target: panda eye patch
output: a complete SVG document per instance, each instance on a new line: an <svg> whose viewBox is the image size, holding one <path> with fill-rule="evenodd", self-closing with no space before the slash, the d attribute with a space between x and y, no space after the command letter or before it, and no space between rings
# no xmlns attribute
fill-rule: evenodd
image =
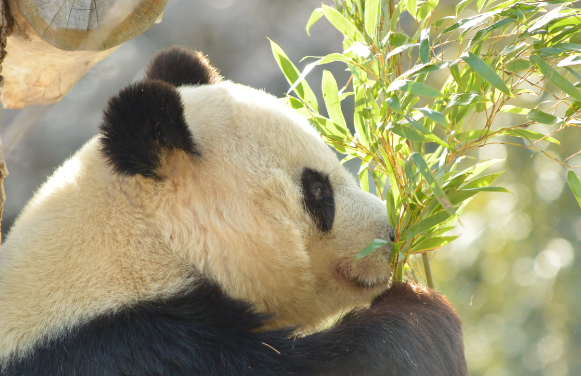
<svg viewBox="0 0 581 376"><path fill-rule="evenodd" d="M303 194L303 202L305 207L315 222L319 230L325 233L330 231L333 225L335 210L333 190L328 177L312 169L306 168L302 171L301 180L301 186Z"/></svg>

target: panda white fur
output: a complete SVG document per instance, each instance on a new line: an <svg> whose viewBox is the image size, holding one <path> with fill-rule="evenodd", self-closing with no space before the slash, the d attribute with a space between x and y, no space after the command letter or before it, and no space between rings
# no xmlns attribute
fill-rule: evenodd
<svg viewBox="0 0 581 376"><path fill-rule="evenodd" d="M393 284L388 291L390 249L386 247L355 263L353 257L373 239L393 237L381 200L363 191L306 121L265 92L219 80L219 76L202 55L176 47L159 53L149 65L145 79L122 90L109 101L99 135L88 142L41 187L19 216L0 253L0 376L11 375L373 375L466 375L460 320L445 298L433 291L408 284ZM329 316L354 309L331 328L317 330Z"/></svg>

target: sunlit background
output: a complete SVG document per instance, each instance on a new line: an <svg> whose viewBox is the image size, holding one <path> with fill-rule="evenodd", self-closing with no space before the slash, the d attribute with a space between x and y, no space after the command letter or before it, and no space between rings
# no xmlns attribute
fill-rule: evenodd
<svg viewBox="0 0 581 376"><path fill-rule="evenodd" d="M476 197L465 210L459 230L461 237L434 255L433 264L436 287L450 298L463 320L467 358L471 375L493 376L515 375L572 376L581 375L581 285L581 209L567 186L565 169L547 157L521 148L490 144L471 156L482 159L507 158L506 163L495 166L497 171L507 170L498 182L513 194L484 193ZM5 181L6 200L2 229L6 232L25 203L48 175L87 140L97 133L102 111L108 97L125 85L142 78L145 61L162 48L176 44L205 52L227 79L282 96L289 87L273 58L267 36L279 44L294 62L307 55L321 55L341 51L341 36L323 19L311 29L311 38L303 29L312 10L321 4L319 0L170 0L161 22L136 39L124 45L90 71L59 104L16 110L2 110L2 135L4 152L10 175ZM552 155L564 157L579 149L581 142L580 132L572 130L560 134L561 146L544 146ZM442 1L435 16L440 17L452 14L455 1ZM319 95L321 68L308 76L312 86ZM339 83L347 78L342 65L330 66ZM501 121L513 122L517 115L505 114ZM347 103L344 113L352 111Z"/></svg>

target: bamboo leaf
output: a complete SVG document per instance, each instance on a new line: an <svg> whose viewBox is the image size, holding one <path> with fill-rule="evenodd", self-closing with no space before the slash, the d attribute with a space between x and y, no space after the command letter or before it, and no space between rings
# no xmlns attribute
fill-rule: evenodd
<svg viewBox="0 0 581 376"><path fill-rule="evenodd" d="M517 114L526 115L530 112L530 109L522 108L510 105L504 105L500 110L500 112L505 112Z"/></svg>
<svg viewBox="0 0 581 376"><path fill-rule="evenodd" d="M411 249L409 253L411 254L429 250L433 250L441 247L445 245L458 238L458 236L444 236L440 237L435 237L421 241Z"/></svg>
<svg viewBox="0 0 581 376"><path fill-rule="evenodd" d="M450 218L451 214L445 211L441 211L420 221L407 229L402 234L400 238L405 240L410 239L419 234L427 231Z"/></svg>
<svg viewBox="0 0 581 376"><path fill-rule="evenodd" d="M407 92L418 95L429 97L438 97L444 95L439 91L426 84L409 80L396 80L390 84L386 91L388 92L393 91L402 91Z"/></svg>
<svg viewBox="0 0 581 376"><path fill-rule="evenodd" d="M460 94L454 94L450 99L446 108L457 106L467 106L474 103L484 103L490 100L476 93L464 93Z"/></svg>
<svg viewBox="0 0 581 376"><path fill-rule="evenodd" d="M339 98L338 93L338 89L336 81L331 72L324 70L323 74L322 85L322 91L327 110L330 118L333 122L341 126L343 129L348 130L347 125L342 112Z"/></svg>
<svg viewBox="0 0 581 376"><path fill-rule="evenodd" d="M532 55L530 58L531 63L536 66L539 71L550 81L566 93L568 94L576 100L581 101L581 92L571 83L541 58L536 55Z"/></svg>
<svg viewBox="0 0 581 376"><path fill-rule="evenodd" d="M407 0L407 9L411 16L415 18L416 18L417 7L417 3L416 0Z"/></svg>
<svg viewBox="0 0 581 376"><path fill-rule="evenodd" d="M475 188L467 189L461 189L457 191L451 200L452 204L457 205L480 192L491 192L512 193L503 187L494 187L488 186L486 187Z"/></svg>
<svg viewBox="0 0 581 376"><path fill-rule="evenodd" d="M581 206L581 181L574 171L570 170L568 174L567 180L570 187L580 206Z"/></svg>
<svg viewBox="0 0 581 376"><path fill-rule="evenodd" d="M514 129L510 128L502 132L502 134L508 135L512 137L517 137L524 138L528 140L537 140L541 139L544 141L550 142L555 144L560 145L560 142L556 139L537 132L532 131L523 129Z"/></svg>
<svg viewBox="0 0 581 376"><path fill-rule="evenodd" d="M366 0L365 5L365 29L368 35L373 39L375 36L379 19L380 8L381 2L380 0Z"/></svg>
<svg viewBox="0 0 581 376"><path fill-rule="evenodd" d="M435 8L439 3L439 0L427 0L419 9L417 13L417 19L421 21L427 18L428 16Z"/></svg>
<svg viewBox="0 0 581 376"><path fill-rule="evenodd" d="M429 188L434 194L436 198L442 205L446 211L453 215L455 214L455 210L447 196L432 174L430 170L422 156L418 153L414 152L409 157L414 163L424 178Z"/></svg>
<svg viewBox="0 0 581 376"><path fill-rule="evenodd" d="M526 118L532 121L539 122L537 123L549 124L549 125L557 123L560 120L555 116L536 109L531 109L527 115Z"/></svg>
<svg viewBox="0 0 581 376"><path fill-rule="evenodd" d="M288 58L282 49L274 42L270 41L274 57L277 63L290 84L292 85L299 80L300 75L298 70L292 62ZM294 88L295 93L313 109L318 112L318 103L315 94L307 83L304 81L296 85Z"/></svg>
<svg viewBox="0 0 581 376"><path fill-rule="evenodd" d="M294 90L296 86L300 84L312 70L316 66L325 64L336 61L342 61L348 63L352 61L341 54L337 53L332 53L314 62L307 65L296 81L292 85L287 92L287 94Z"/></svg>
<svg viewBox="0 0 581 376"><path fill-rule="evenodd" d="M516 72L523 71L529 69L530 65L529 61L521 59L517 59L512 61L505 65L505 68L510 71Z"/></svg>
<svg viewBox="0 0 581 376"><path fill-rule="evenodd" d="M456 16L459 16L464 9L471 3L475 0L462 0L456 5L455 10Z"/></svg>
<svg viewBox="0 0 581 376"><path fill-rule="evenodd" d="M394 133L402 137L411 141L418 142L426 142L427 140L423 135L415 130L408 127L403 126L399 124L395 124L390 130Z"/></svg>
<svg viewBox="0 0 581 376"><path fill-rule="evenodd" d="M427 64L430 60L430 54L429 35L430 31L429 27L421 31L420 45L419 50L420 59L422 64Z"/></svg>
<svg viewBox="0 0 581 376"><path fill-rule="evenodd" d="M310 36L310 29L323 15L323 10L320 8L316 8L313 12L309 18L306 25L306 31L309 36Z"/></svg>
<svg viewBox="0 0 581 376"><path fill-rule="evenodd" d="M427 108L417 108L416 110L420 111L423 115L437 123L438 123L447 127L449 127L449 125L447 120L445 116L440 112Z"/></svg>
<svg viewBox="0 0 581 376"><path fill-rule="evenodd" d="M504 171L502 171L497 173L483 176L479 178L473 180L464 185L465 186L460 187L460 189L469 189L486 187L493 183Z"/></svg>
<svg viewBox="0 0 581 376"><path fill-rule="evenodd" d="M393 50L386 55L385 60L388 61L391 57L400 53L412 47L419 46L419 44L417 43L407 43L409 44L405 44L393 49Z"/></svg>
<svg viewBox="0 0 581 376"><path fill-rule="evenodd" d="M381 239L374 239L358 254L356 255L355 260L356 261L372 253L379 248L388 244L388 241Z"/></svg>
<svg viewBox="0 0 581 376"><path fill-rule="evenodd" d="M425 137L439 144L448 149L453 150L449 145L439 138L417 121L409 116L407 115L403 115L406 119L414 128L420 132L425 135Z"/></svg>
<svg viewBox="0 0 581 376"><path fill-rule="evenodd" d="M392 95L385 100L386 102L389 106L391 108L395 111L399 113L402 113L401 105L399 99L397 95Z"/></svg>
<svg viewBox="0 0 581 376"><path fill-rule="evenodd" d="M462 61L463 60L487 82L505 94L510 97L514 97L514 96L504 82L489 65L488 65L477 56L471 52L467 52L461 56Z"/></svg>
<svg viewBox="0 0 581 376"><path fill-rule="evenodd" d="M324 15L334 27L346 37L358 42L365 43L365 39L356 27L350 22L340 13L335 9L323 4L322 9Z"/></svg>

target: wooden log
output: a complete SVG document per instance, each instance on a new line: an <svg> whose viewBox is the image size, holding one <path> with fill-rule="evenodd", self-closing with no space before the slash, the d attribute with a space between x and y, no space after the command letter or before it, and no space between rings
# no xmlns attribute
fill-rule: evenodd
<svg viewBox="0 0 581 376"><path fill-rule="evenodd" d="M48 43L25 18L17 4L21 0L8 0L11 14L14 20L13 34L8 38L7 55L3 64L4 87L0 99L5 108L22 108L30 105L55 103L64 97L73 86L92 66L112 53L118 46L101 51L67 51ZM88 33L89 37L96 35ZM168 0L163 0L164 5ZM63 2L63 6L68 3Z"/></svg>
<svg viewBox="0 0 581 376"><path fill-rule="evenodd" d="M151 26L161 14L169 0L15 0L24 17L43 39L61 49L73 51L99 51L109 49L132 39L141 34Z"/></svg>

